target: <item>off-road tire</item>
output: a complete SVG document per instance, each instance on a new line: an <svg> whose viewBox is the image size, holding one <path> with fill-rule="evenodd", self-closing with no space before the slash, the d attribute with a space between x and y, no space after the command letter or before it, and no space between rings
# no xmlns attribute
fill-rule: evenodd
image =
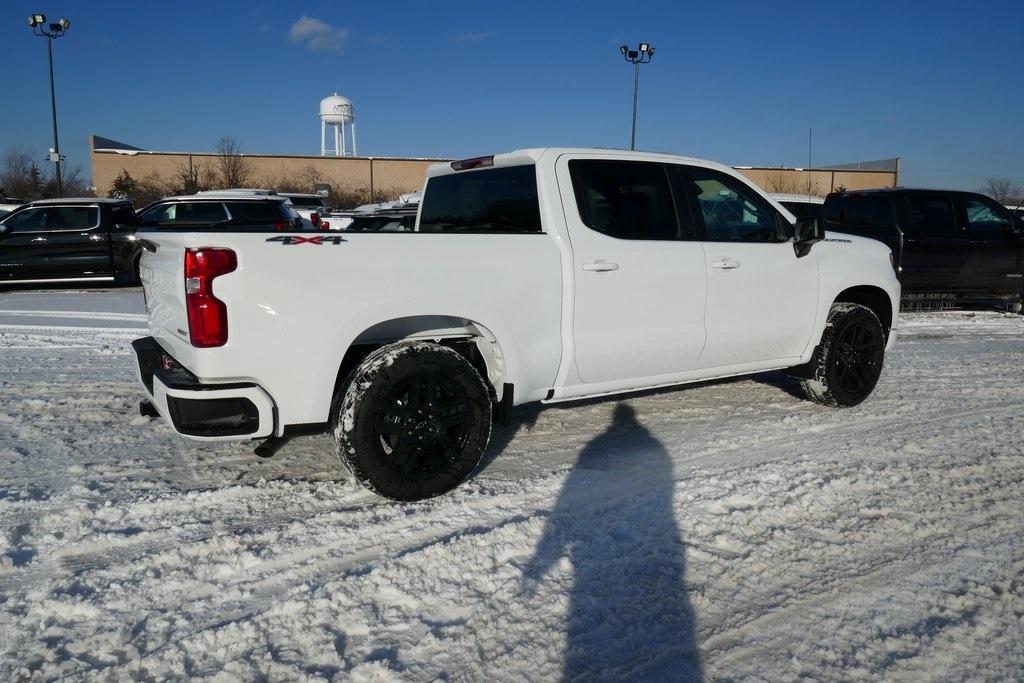
<svg viewBox="0 0 1024 683"><path fill-rule="evenodd" d="M381 496L398 501L422 500L449 492L467 479L478 466L490 437L492 405L489 391L479 373L468 360L452 349L435 343L416 341L392 344L371 352L353 373L335 403L338 407L334 432L337 453L343 464L360 484Z"/></svg>
<svg viewBox="0 0 1024 683"><path fill-rule="evenodd" d="M853 303L841 302L832 305L821 340L809 364L810 378L801 379L802 389L810 400L832 407L850 407L858 405L871 394L880 376L884 357L885 337L884 329L876 314L865 306Z"/></svg>

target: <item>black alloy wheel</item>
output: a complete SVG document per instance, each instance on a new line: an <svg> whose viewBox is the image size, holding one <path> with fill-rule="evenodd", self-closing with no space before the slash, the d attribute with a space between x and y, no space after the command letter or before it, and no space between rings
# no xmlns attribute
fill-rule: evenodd
<svg viewBox="0 0 1024 683"><path fill-rule="evenodd" d="M848 395L858 395L873 388L880 375L885 342L879 326L867 320L859 319L846 327L835 343L833 358L835 377L840 389Z"/></svg>
<svg viewBox="0 0 1024 683"><path fill-rule="evenodd" d="M472 414L468 393L462 385L436 371L411 377L394 388L385 401L376 423L376 442L389 468L398 475L405 477L418 477L434 475L452 465L465 445L470 429Z"/></svg>
<svg viewBox="0 0 1024 683"><path fill-rule="evenodd" d="M492 419L492 397L480 373L467 359L451 348L434 342L414 341L391 344L369 354L351 375L339 393L334 433L337 452L343 464L362 485L384 497L404 501L421 500L451 491L471 475L480 462L489 439Z"/></svg>

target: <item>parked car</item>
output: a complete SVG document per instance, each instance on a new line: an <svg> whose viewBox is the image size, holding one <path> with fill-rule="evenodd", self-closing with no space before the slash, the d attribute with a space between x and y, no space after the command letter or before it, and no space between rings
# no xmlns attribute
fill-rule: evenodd
<svg viewBox="0 0 1024 683"><path fill-rule="evenodd" d="M968 192L897 188L833 193L827 197L821 214L828 227L843 232L878 239L892 250L904 294L916 299L934 297L951 298L962 301L1005 299L1019 302L1024 286L1024 223L1003 206L984 195Z"/></svg>
<svg viewBox="0 0 1024 683"><path fill-rule="evenodd" d="M390 499L414 500L445 493L467 478L479 462L490 435L492 416L507 422L514 404L562 401L781 369L803 378L809 398L830 406L852 406L867 398L879 378L885 352L894 342L900 290L885 244L859 236L825 235L817 219L796 220L742 176L722 164L668 155L605 150L533 149L430 166L415 234L360 232L267 235L209 231L152 234L141 264L152 336L134 342L147 413L160 413L178 434L205 440L268 438L256 451L267 456L293 435L332 431L341 461L363 485Z"/></svg>
<svg viewBox="0 0 1024 683"><path fill-rule="evenodd" d="M0 195L0 217L7 214L27 203L24 200L8 197Z"/></svg>
<svg viewBox="0 0 1024 683"><path fill-rule="evenodd" d="M818 218L825 199L814 195L804 194L770 193L769 197L779 203L792 213L796 218Z"/></svg>
<svg viewBox="0 0 1024 683"><path fill-rule="evenodd" d="M1024 205L1011 206L1007 205L1006 208L1019 218L1024 219Z"/></svg>
<svg viewBox="0 0 1024 683"><path fill-rule="evenodd" d="M420 200L420 193L404 193L396 201L364 205L349 211L332 212L328 217L330 229L351 231L392 232L413 231Z"/></svg>
<svg viewBox="0 0 1024 683"><path fill-rule="evenodd" d="M277 195L250 194L234 191L219 192L205 192L192 195L168 197L148 205L139 212L139 224L142 229L174 229L235 231L240 229L270 231L291 231L304 229L302 220L292 207L287 198Z"/></svg>
<svg viewBox="0 0 1024 683"><path fill-rule="evenodd" d="M310 220L312 214L316 214L322 218L326 212L326 208L323 196L311 193L298 193L284 192L279 194L288 198L291 202L297 213L305 219Z"/></svg>
<svg viewBox="0 0 1024 683"><path fill-rule="evenodd" d="M0 283L39 283L60 281L79 282L114 282L124 284L136 284L141 246L135 234L135 213L131 203L124 200L93 198L64 198L35 201L22 206L0 219Z"/></svg>

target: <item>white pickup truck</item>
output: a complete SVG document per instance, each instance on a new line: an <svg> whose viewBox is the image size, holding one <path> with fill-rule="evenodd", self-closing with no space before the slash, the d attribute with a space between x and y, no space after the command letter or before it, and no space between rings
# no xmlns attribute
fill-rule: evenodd
<svg viewBox="0 0 1024 683"><path fill-rule="evenodd" d="M362 484L386 497L411 501L447 492L466 479L482 459L493 419L507 419L514 404L568 400L782 369L802 378L809 398L830 406L853 406L868 397L880 375L884 353L893 344L900 291L888 248L872 239L823 232L817 219L798 220L732 169L717 163L670 155L606 150L537 148L431 166L414 232L287 234L167 231L141 233L146 249L141 265L152 337L135 341L141 383L150 398L144 409L162 415L179 434L200 439L267 439L256 454L268 454L295 435L332 431L341 461Z"/></svg>

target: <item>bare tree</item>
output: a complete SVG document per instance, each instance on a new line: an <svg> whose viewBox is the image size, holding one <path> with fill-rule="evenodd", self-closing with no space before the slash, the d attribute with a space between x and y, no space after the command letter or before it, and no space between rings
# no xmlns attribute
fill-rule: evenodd
<svg viewBox="0 0 1024 683"><path fill-rule="evenodd" d="M1013 199L1014 191L1012 182L1009 178L1003 177L990 177L986 179L982 192L986 194L1002 204L1007 204Z"/></svg>
<svg viewBox="0 0 1024 683"><path fill-rule="evenodd" d="M32 154L18 148L10 148L4 153L3 164L0 168L0 194L26 200L32 200L57 196L58 190L55 176L44 167L38 166ZM93 193L87 182L83 181L80 166L65 167L64 182L64 196L91 196Z"/></svg>
<svg viewBox="0 0 1024 683"><path fill-rule="evenodd" d="M812 180L811 174L807 174L806 178L801 178L790 175L787 177L780 172L767 178L765 184L765 188L769 192L775 193L798 194L821 196L821 194L818 183Z"/></svg>
<svg viewBox="0 0 1024 683"><path fill-rule="evenodd" d="M181 162L177 164L171 187L174 194L194 194L200 191L212 189L217 183L217 173L207 164L200 162L195 162L190 155L187 162Z"/></svg>
<svg viewBox="0 0 1024 683"><path fill-rule="evenodd" d="M32 157L28 152L17 148L10 148L5 152L3 167L0 171L0 194L25 199L32 199L34 194L42 191L42 171L36 166Z"/></svg>
<svg viewBox="0 0 1024 683"><path fill-rule="evenodd" d="M217 169L219 173L218 181L226 188L236 188L248 186L254 174L252 164L241 155L241 142L232 136L223 136L218 141L216 148L218 154L217 163Z"/></svg>

